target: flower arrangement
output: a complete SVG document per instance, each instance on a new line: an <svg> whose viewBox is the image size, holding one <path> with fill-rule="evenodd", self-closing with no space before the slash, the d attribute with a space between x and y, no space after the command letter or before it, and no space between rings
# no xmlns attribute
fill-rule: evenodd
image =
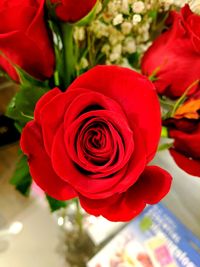
<svg viewBox="0 0 200 267"><path fill-rule="evenodd" d="M178 166L190 174L200 177L200 128L199 124L200 98L199 92L200 66L200 9L198 1L130 0L89 0L83 1L59 0L31 0L25 1L12 0L0 2L1 21L0 32L0 65L3 75L17 83L20 88L7 108L7 116L16 121L15 125L21 134L20 146L21 150L20 158L11 182L24 194L28 194L33 179L46 194L52 209L63 207L66 201L78 198L82 207L90 214L97 216L101 215L112 221L129 221L142 212L146 205L157 203L169 192L172 180L171 175L165 169L149 164L159 149L168 149ZM167 140L158 148L161 135Z"/></svg>

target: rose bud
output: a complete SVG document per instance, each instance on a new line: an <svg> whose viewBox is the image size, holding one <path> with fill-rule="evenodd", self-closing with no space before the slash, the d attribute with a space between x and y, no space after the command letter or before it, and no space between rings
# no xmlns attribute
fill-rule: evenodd
<svg viewBox="0 0 200 267"><path fill-rule="evenodd" d="M115 66L97 66L77 78L64 93L55 88L47 93L40 99L35 108L34 119L26 125L22 133L21 142L21 148L28 157L31 175L35 181L48 195L59 200L67 200L75 197L79 197L81 205L87 212L96 216L101 215L112 221L128 221L137 215L145 208L146 204L153 204L158 202L168 193L171 183L171 176L164 170L156 166L147 166L156 153L161 131L160 105L153 85L147 78L129 69Z"/></svg>
<svg viewBox="0 0 200 267"><path fill-rule="evenodd" d="M52 44L44 20L44 0L38 0L34 1L30 0L9 0L9 1L0 1L0 14L1 18L0 31L0 67L15 81L19 82L19 78L14 65L18 66L35 78L43 80L50 77L53 73L54 67L54 54Z"/></svg>
<svg viewBox="0 0 200 267"><path fill-rule="evenodd" d="M200 177L200 92L198 92L194 95L190 96L186 102L178 108L173 118L167 119L169 120L164 121L164 125L168 127L169 133L169 137L173 138L174 142L173 146L170 150L170 153L174 159L177 165L186 172L192 175Z"/></svg>
<svg viewBox="0 0 200 267"><path fill-rule="evenodd" d="M173 98L180 97L191 84L200 78L200 16L194 13L190 10L189 5L185 5L179 13L172 11L169 16L166 22L168 29L157 38L145 54L142 60L142 71L144 74L149 76L155 72L155 79L154 83L158 93ZM190 93L194 92L197 86L195 85Z"/></svg>
<svg viewBox="0 0 200 267"><path fill-rule="evenodd" d="M53 4L55 4L55 11L57 18L64 22L67 22L74 23L80 20L86 16L92 10L95 5L97 1L97 0L72 0L51 0L49 1Z"/></svg>

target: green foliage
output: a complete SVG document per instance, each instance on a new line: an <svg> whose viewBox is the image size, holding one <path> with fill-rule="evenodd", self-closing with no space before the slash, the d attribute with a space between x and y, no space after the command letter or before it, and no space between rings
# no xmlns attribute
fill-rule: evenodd
<svg viewBox="0 0 200 267"><path fill-rule="evenodd" d="M157 18L158 12L157 10L151 10L149 13L149 17L150 17L154 20L158 19Z"/></svg>
<svg viewBox="0 0 200 267"><path fill-rule="evenodd" d="M140 56L141 56L139 52L136 51L136 52L129 55L128 57L128 61L130 65L134 68L138 68L139 66Z"/></svg>
<svg viewBox="0 0 200 267"><path fill-rule="evenodd" d="M25 71L19 67L20 66L15 65L16 70L20 78L20 81L22 85L29 86L31 87L32 86L44 88L48 88L48 81L41 81L33 77Z"/></svg>
<svg viewBox="0 0 200 267"><path fill-rule="evenodd" d="M60 209L61 208L65 208L67 205L66 201L60 201L55 199L51 197L46 194L46 198L49 204L51 211L52 212L53 212Z"/></svg>
<svg viewBox="0 0 200 267"><path fill-rule="evenodd" d="M25 196L29 196L31 186L32 182L32 179L29 172L29 167L27 162L27 158L26 156L22 154L21 149L20 151L20 156L18 161L16 165L16 169L10 181L11 184L15 186L15 187L19 192Z"/></svg>
<svg viewBox="0 0 200 267"><path fill-rule="evenodd" d="M27 122L33 119L33 115L35 106L40 97L47 92L47 88L37 87L28 83L24 83L22 87L21 85L21 90L13 97L7 108L7 110L6 115L16 121L17 128L21 130L25 125Z"/></svg>

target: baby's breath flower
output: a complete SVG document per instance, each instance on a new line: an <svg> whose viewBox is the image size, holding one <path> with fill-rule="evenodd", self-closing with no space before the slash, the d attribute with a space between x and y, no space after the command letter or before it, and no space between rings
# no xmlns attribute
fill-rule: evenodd
<svg viewBox="0 0 200 267"><path fill-rule="evenodd" d="M134 2L132 5L132 8L133 12L138 13L142 13L144 11L145 7L145 6L144 2L140 1L136 1L138 2Z"/></svg>
<svg viewBox="0 0 200 267"><path fill-rule="evenodd" d="M88 67L89 66L89 62L88 61L85 57L82 57L80 61L80 69L84 69Z"/></svg>
<svg viewBox="0 0 200 267"><path fill-rule="evenodd" d="M85 31L84 27L76 27L74 33L74 39L77 41L83 41L85 38Z"/></svg>
<svg viewBox="0 0 200 267"><path fill-rule="evenodd" d="M132 25L131 22L126 21L122 23L121 26L122 33L126 35L130 34L132 29Z"/></svg>
<svg viewBox="0 0 200 267"><path fill-rule="evenodd" d="M109 55L111 48L109 44L104 44L101 50L104 54Z"/></svg>
<svg viewBox="0 0 200 267"><path fill-rule="evenodd" d="M121 24L123 21L123 15L122 14L118 14L115 18L114 16L113 23L114 26Z"/></svg>
<svg viewBox="0 0 200 267"><path fill-rule="evenodd" d="M87 36L91 36L92 39L91 44L96 54L103 53L104 57L100 56L101 60L105 58L105 64L123 64L123 61L136 67L137 62L132 63L128 62L127 55L137 52L140 56L146 51L151 42L151 35L152 23L156 22L151 14L154 12L162 12L162 16L164 17L163 12L168 12L171 7L179 8L186 3L190 3L190 6L194 12L200 12L200 0L109 0L107 5L103 11L98 14L98 18L89 25L83 28L87 31ZM86 37L86 34L82 32L77 32L75 29L74 38L81 40Z"/></svg>
<svg viewBox="0 0 200 267"><path fill-rule="evenodd" d="M141 22L142 18L141 15L137 14L134 14L132 20L133 25L136 25Z"/></svg>
<svg viewBox="0 0 200 267"><path fill-rule="evenodd" d="M127 0L122 0L121 8L121 12L125 14L128 14L129 12L129 1Z"/></svg>
<svg viewBox="0 0 200 267"><path fill-rule="evenodd" d="M136 45L135 41L133 37L129 37L128 39L127 37L124 43L123 52L131 54L135 52L136 52Z"/></svg>
<svg viewBox="0 0 200 267"><path fill-rule="evenodd" d="M119 59L120 59L122 51L122 45L120 44L116 44L118 45L114 46L110 55L110 57L109 57L111 62L115 61Z"/></svg>

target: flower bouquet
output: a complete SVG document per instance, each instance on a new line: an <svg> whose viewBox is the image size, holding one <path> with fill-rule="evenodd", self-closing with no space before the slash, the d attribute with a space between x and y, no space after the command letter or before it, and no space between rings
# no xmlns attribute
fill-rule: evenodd
<svg viewBox="0 0 200 267"><path fill-rule="evenodd" d="M16 170L10 182L25 195L29 193L32 180L44 191L53 210L65 206L67 201L78 201L85 211L95 216L102 216L111 221L129 221L142 212L147 204L156 204L169 192L172 180L171 175L164 169L150 164L157 151L167 149L179 167L188 173L200 177L200 89L199 85L200 73L200 8L198 1L158 0L75 0L38 0L34 1L2 0L0 6L1 17L0 44L0 65L3 75L17 83L20 88L7 108L7 116L16 121L15 125L21 134L20 144L21 150ZM162 136L162 144L158 144Z"/></svg>

